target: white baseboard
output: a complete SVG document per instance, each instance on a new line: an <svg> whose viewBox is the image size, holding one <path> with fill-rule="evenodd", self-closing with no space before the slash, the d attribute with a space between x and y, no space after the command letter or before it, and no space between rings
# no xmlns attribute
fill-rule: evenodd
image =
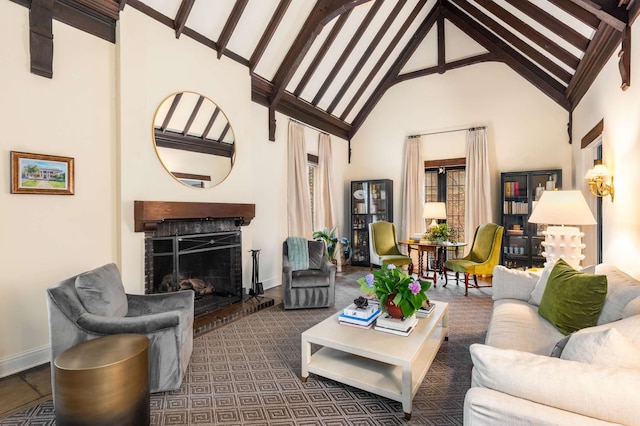
<svg viewBox="0 0 640 426"><path fill-rule="evenodd" d="M49 362L51 354L50 345L40 347L25 352L0 359L0 378L8 376Z"/></svg>

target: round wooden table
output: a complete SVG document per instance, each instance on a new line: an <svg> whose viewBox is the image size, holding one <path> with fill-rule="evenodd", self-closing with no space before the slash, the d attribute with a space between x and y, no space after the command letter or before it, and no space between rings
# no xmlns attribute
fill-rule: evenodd
<svg viewBox="0 0 640 426"><path fill-rule="evenodd" d="M94 426L111 425L149 425L150 421L149 371L148 358L149 339L145 336L133 334L117 334L103 337L81 343L62 352L55 360L54 400L56 425L90 425Z"/></svg>

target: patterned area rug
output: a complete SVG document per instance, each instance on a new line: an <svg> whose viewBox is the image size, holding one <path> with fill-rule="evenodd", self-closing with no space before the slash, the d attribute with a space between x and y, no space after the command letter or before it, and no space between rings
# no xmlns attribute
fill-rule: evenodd
<svg viewBox="0 0 640 426"><path fill-rule="evenodd" d="M300 333L347 305L360 294L356 280L367 271L341 273L336 286L336 308L285 311L280 304L248 316L196 338L189 370L180 390L151 395L151 425L197 425L306 426L405 425L462 425L464 396L470 385L471 363L468 347L472 342L483 342L492 303L490 288L470 290L468 298L464 296L464 288L451 283L444 289L441 284L429 290L429 299L450 302L450 320L449 339L442 346L413 401L412 419L406 422L400 403L313 375L304 384L300 379ZM1 426L36 425L55 425L52 401L48 401L0 421Z"/></svg>

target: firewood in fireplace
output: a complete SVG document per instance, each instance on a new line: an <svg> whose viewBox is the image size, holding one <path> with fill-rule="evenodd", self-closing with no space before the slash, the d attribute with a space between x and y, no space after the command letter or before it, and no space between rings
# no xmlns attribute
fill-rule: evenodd
<svg viewBox="0 0 640 426"><path fill-rule="evenodd" d="M187 279L181 279L179 283L179 290L192 290L198 295L202 295L214 293L214 289L213 285L206 283L202 280L197 278L191 278Z"/></svg>

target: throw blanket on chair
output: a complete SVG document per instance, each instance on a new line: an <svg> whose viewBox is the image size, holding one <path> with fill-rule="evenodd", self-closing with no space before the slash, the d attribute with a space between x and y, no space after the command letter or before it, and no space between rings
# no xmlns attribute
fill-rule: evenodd
<svg viewBox="0 0 640 426"><path fill-rule="evenodd" d="M305 270L309 268L309 262L308 243L306 238L300 237L287 237L287 249L289 261L291 265L293 271L301 270Z"/></svg>

